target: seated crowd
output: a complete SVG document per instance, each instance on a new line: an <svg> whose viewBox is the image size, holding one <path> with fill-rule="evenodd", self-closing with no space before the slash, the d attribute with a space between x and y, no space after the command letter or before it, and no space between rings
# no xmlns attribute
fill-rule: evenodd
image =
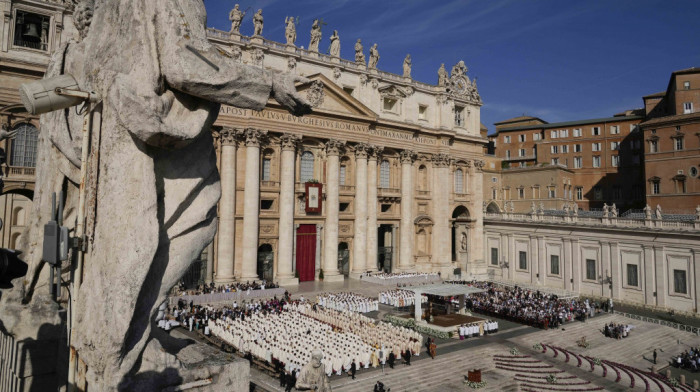
<svg viewBox="0 0 700 392"><path fill-rule="evenodd" d="M183 282L180 282L178 289L178 295L195 295L215 293L222 293L253 290L261 290L279 288L279 285L272 282L268 282L264 280L260 282L235 282L217 286L213 283L200 285L194 289L186 289Z"/></svg>
<svg viewBox="0 0 700 392"><path fill-rule="evenodd" d="M365 313L379 310L378 309L379 301L375 299L369 298L362 295L350 292L340 292L336 293L323 293L317 296L317 301L320 305L330 309L341 311L347 311Z"/></svg>
<svg viewBox="0 0 700 392"><path fill-rule="evenodd" d="M618 340L627 337L629 333L632 328L630 325L622 324L616 324L612 322L608 324L605 324L603 332L606 337L611 337Z"/></svg>
<svg viewBox="0 0 700 392"><path fill-rule="evenodd" d="M494 333L498 332L498 321L492 321L488 320L483 323L483 327L476 323L462 324L458 329L460 340L463 340L470 337L475 337L480 336L486 334Z"/></svg>
<svg viewBox="0 0 700 392"><path fill-rule="evenodd" d="M696 347L694 348L690 347L692 348L683 352L677 356L672 358L673 367L674 366L688 370L692 371L696 371L700 369L700 349Z"/></svg>
<svg viewBox="0 0 700 392"><path fill-rule="evenodd" d="M379 297L379 303L390 305L396 307L413 306L415 303L415 293L410 291L397 289L398 290L392 290L380 292ZM427 303L428 299L426 296L422 296L421 303Z"/></svg>
<svg viewBox="0 0 700 392"><path fill-rule="evenodd" d="M408 278L423 277L427 278L429 277L438 278L440 277L439 273L430 273L408 272L403 272L399 273L374 273L367 275L375 278L384 279L395 279Z"/></svg>

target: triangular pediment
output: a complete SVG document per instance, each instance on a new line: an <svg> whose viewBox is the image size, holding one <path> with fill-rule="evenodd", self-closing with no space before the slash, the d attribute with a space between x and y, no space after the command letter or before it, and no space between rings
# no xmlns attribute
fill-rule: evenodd
<svg viewBox="0 0 700 392"><path fill-rule="evenodd" d="M406 93L394 85L386 85L388 86L379 87L378 90L379 94L383 97L387 97L397 99L402 99L407 97Z"/></svg>
<svg viewBox="0 0 700 392"><path fill-rule="evenodd" d="M301 96L312 101L314 112L322 113L335 114L372 120L376 120L378 116L365 105L322 74L315 74L307 77L311 82L297 85L297 90ZM322 85L322 93L318 92L319 84Z"/></svg>

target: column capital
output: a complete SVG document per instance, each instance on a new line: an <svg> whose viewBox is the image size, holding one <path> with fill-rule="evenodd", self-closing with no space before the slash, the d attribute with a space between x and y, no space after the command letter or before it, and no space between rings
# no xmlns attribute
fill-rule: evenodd
<svg viewBox="0 0 700 392"><path fill-rule="evenodd" d="M344 141L340 141L335 139L329 139L325 144L325 146L326 154L331 156L333 155L337 156L338 154L339 156L342 151L344 151L346 144Z"/></svg>
<svg viewBox="0 0 700 392"><path fill-rule="evenodd" d="M244 133L245 137L245 143L247 147L260 147L261 144L264 138L265 138L268 132L252 128L247 128Z"/></svg>
<svg viewBox="0 0 700 392"><path fill-rule="evenodd" d="M400 159L402 164L412 164L415 159L417 154L412 150L402 150L400 154Z"/></svg>
<svg viewBox="0 0 700 392"><path fill-rule="evenodd" d="M239 137L241 133L240 130L228 127L224 127L219 131L215 131L215 138L219 139L222 145L226 145L233 146L237 145Z"/></svg>
<svg viewBox="0 0 700 392"><path fill-rule="evenodd" d="M371 146L369 144L365 143L357 143L354 148L355 157L358 159L367 159L368 155L369 154L371 150Z"/></svg>
<svg viewBox="0 0 700 392"><path fill-rule="evenodd" d="M440 153L438 154L434 154L431 159L433 166L438 167L449 167L451 163L451 158L449 155Z"/></svg>
<svg viewBox="0 0 700 392"><path fill-rule="evenodd" d="M378 160L378 158L382 155L384 148L383 146L371 145L368 146L370 147L369 152L368 159L371 160Z"/></svg>
<svg viewBox="0 0 700 392"><path fill-rule="evenodd" d="M283 151L294 151L297 147L301 139L298 135L289 133L284 133L280 138L280 143Z"/></svg>

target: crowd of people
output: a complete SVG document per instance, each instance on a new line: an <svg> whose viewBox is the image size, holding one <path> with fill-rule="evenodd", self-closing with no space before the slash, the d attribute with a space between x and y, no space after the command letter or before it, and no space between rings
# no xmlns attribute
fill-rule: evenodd
<svg viewBox="0 0 700 392"><path fill-rule="evenodd" d="M510 320L540 328L556 328L565 323L577 319L584 321L588 317L593 316L596 311L596 306L587 300L567 299L560 299L557 295L544 293L539 291L528 290L520 287L501 287L489 282L470 282L470 284L485 290L486 292L473 294L466 298L466 307L476 312Z"/></svg>
<svg viewBox="0 0 700 392"><path fill-rule="evenodd" d="M369 276L380 279L386 280L391 279L414 278L418 277L431 278L438 278L440 277L439 273L431 273L409 272L401 272L399 273L378 273L366 274Z"/></svg>
<svg viewBox="0 0 700 392"><path fill-rule="evenodd" d="M458 329L459 338L462 340L472 337L483 336L481 335L488 334L498 332L498 321L486 320L481 326L480 323L471 323L460 325Z"/></svg>
<svg viewBox="0 0 700 392"><path fill-rule="evenodd" d="M674 366L688 370L695 371L700 370L700 349L696 347L685 351L680 354L672 359Z"/></svg>
<svg viewBox="0 0 700 392"><path fill-rule="evenodd" d="M256 290L261 290L279 288L279 285L275 283L263 280L259 282L234 282L222 285L217 285L212 282L208 284L202 284L193 289L186 289L183 282L181 280L178 290L178 295L197 295L215 293L223 293Z"/></svg>
<svg viewBox="0 0 700 392"><path fill-rule="evenodd" d="M619 340L627 337L629 333L632 328L630 325L624 324L616 324L612 322L604 325L603 333L606 337L610 337Z"/></svg>
<svg viewBox="0 0 700 392"><path fill-rule="evenodd" d="M350 292L340 292L336 293L322 293L317 296L317 302L326 308L342 311L348 311L362 313L366 313L374 311L378 311L379 301L376 299L369 298L362 295Z"/></svg>
<svg viewBox="0 0 700 392"><path fill-rule="evenodd" d="M413 306L415 303L415 293L405 290L395 289L397 290L391 290L380 292L379 297L379 303L390 305L396 307ZM428 297L422 296L421 303L425 303L428 301Z"/></svg>

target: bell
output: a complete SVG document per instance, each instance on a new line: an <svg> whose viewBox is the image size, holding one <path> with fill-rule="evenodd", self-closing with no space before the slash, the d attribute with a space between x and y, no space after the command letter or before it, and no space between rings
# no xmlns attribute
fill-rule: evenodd
<svg viewBox="0 0 700 392"><path fill-rule="evenodd" d="M22 36L26 39L37 40L41 39L37 29L37 24L33 23L28 23L26 26L25 32Z"/></svg>

